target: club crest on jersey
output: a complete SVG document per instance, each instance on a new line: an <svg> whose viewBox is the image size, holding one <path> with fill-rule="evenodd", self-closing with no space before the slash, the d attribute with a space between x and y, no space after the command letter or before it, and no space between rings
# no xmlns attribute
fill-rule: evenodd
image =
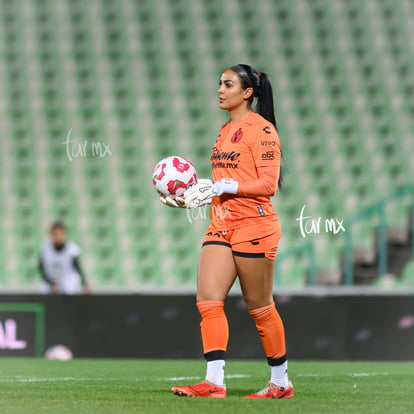
<svg viewBox="0 0 414 414"><path fill-rule="evenodd" d="M231 138L231 143L236 143L240 142L243 136L243 133L241 128L239 128L233 135Z"/></svg>

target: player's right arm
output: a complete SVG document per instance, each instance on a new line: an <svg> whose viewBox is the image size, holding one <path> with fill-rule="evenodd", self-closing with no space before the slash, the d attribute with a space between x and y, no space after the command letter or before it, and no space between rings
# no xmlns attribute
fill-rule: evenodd
<svg viewBox="0 0 414 414"><path fill-rule="evenodd" d="M49 278L45 269L45 267L43 261L42 256L40 253L38 261L38 265L39 271L43 280L48 284L50 288L52 293L56 293L57 291L57 286L56 282L55 282Z"/></svg>

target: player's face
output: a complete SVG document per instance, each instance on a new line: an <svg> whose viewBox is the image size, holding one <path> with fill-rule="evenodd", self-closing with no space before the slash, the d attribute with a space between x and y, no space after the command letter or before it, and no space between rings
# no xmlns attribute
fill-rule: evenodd
<svg viewBox="0 0 414 414"><path fill-rule="evenodd" d="M60 245L64 243L66 239L66 233L64 229L58 228L56 228L52 230L51 234L52 242L57 245Z"/></svg>
<svg viewBox="0 0 414 414"><path fill-rule="evenodd" d="M240 106L248 104L250 96L253 92L252 88L242 89L241 81L238 74L231 69L227 69L222 75L219 81L219 87L218 91L219 99L219 108L230 111L240 107Z"/></svg>

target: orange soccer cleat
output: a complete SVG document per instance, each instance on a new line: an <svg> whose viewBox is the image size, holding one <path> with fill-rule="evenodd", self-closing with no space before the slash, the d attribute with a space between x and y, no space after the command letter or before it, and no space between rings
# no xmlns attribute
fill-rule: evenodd
<svg viewBox="0 0 414 414"><path fill-rule="evenodd" d="M180 396L197 397L226 398L226 389L225 385L221 386L217 386L207 381L200 382L202 383L192 385L184 386L176 386L172 387L171 391L176 395Z"/></svg>
<svg viewBox="0 0 414 414"><path fill-rule="evenodd" d="M291 382L289 382L288 387L284 388L285 387L279 387L269 382L267 386L262 390L252 394L246 396L243 398L252 399L291 399L294 395L294 390L293 386Z"/></svg>

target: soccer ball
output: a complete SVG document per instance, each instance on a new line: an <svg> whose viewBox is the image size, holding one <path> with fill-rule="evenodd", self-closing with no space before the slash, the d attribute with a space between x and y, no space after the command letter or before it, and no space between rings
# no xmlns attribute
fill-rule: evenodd
<svg viewBox="0 0 414 414"><path fill-rule="evenodd" d="M64 361L71 360L73 357L71 350L67 347L63 345L54 345L47 350L45 354L45 358L48 360L57 360Z"/></svg>
<svg viewBox="0 0 414 414"><path fill-rule="evenodd" d="M153 179L152 181L155 188L158 192L166 196L175 197L183 194L188 187L197 182L197 176L195 168L193 164L185 158L178 156L171 156L165 158L158 162L153 171Z"/></svg>

